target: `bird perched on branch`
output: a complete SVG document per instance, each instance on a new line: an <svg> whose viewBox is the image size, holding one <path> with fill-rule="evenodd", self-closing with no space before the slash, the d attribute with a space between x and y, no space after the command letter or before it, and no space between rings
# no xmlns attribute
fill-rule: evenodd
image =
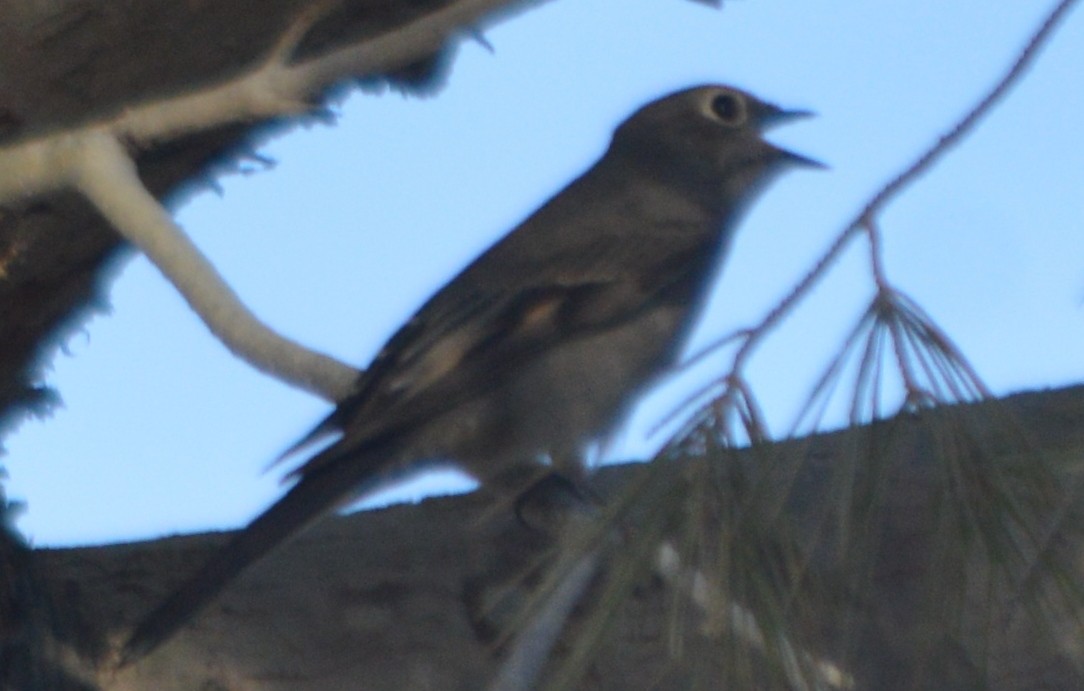
<svg viewBox="0 0 1084 691"><path fill-rule="evenodd" d="M577 476L585 447L615 425L637 397L674 360L697 315L743 211L774 176L789 166L821 164L764 141L765 128L806 112L784 110L727 86L702 86L673 93L645 105L617 127L605 156L445 285L388 342L357 382L356 391L299 445L330 431L342 436L290 474L297 482L281 499L240 532L136 628L121 654L122 664L139 659L170 637L247 566L337 504L433 459L450 459L486 485L511 472L549 462L560 473Z"/></svg>

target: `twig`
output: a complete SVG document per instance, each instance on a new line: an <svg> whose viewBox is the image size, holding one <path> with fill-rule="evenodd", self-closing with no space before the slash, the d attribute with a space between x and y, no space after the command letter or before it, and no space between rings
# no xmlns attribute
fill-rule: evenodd
<svg viewBox="0 0 1084 691"><path fill-rule="evenodd" d="M733 359L731 374L739 372L757 344L794 309L801 300L810 294L812 287L824 277L853 237L864 227L872 226L877 215L909 185L913 183L953 147L960 143L1021 77L1034 61L1039 51L1077 0L1061 0L1035 32L1010 68L985 97L932 146L903 171L880 189L836 238L815 265L781 301L754 327L749 330Z"/></svg>

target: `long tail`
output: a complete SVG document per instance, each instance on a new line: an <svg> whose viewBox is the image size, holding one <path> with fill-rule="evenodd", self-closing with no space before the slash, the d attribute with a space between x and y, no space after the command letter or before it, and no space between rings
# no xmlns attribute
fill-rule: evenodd
<svg viewBox="0 0 1084 691"><path fill-rule="evenodd" d="M316 472L305 476L277 502L238 533L205 564L136 627L121 652L120 666L128 665L147 655L167 640L225 588L238 574L318 516L358 489L360 484L377 477L385 464L381 454L362 453L333 459Z"/></svg>

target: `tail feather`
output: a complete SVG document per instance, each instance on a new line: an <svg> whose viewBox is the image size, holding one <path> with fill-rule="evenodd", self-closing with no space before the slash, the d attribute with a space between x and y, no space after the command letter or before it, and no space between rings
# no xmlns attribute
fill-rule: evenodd
<svg viewBox="0 0 1084 691"><path fill-rule="evenodd" d="M121 652L120 666L128 665L147 655L167 640L213 599L241 572L280 543L347 496L357 491L360 483L377 477L384 463L375 455L359 458L351 453L350 457L331 460L317 472L306 475L277 502L238 533L205 564L136 627Z"/></svg>

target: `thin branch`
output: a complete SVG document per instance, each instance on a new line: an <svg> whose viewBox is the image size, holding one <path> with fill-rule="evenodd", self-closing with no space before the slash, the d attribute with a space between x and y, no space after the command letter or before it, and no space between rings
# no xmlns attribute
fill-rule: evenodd
<svg viewBox="0 0 1084 691"><path fill-rule="evenodd" d="M864 219L873 217L906 187L923 174L954 146L958 145L993 108L1019 80L1034 61L1039 51L1077 0L1061 0L1032 36L1011 67L986 96L936 143L910 166L881 189L864 208L852 225L858 225Z"/></svg>
<svg viewBox="0 0 1084 691"><path fill-rule="evenodd" d="M121 234L134 244L165 274L197 314L201 315L209 329L233 352L261 371L333 400L340 400L349 394L357 377L357 371L325 355L311 351L275 333L261 322L242 304L233 291L140 181L136 167L127 153L113 137L104 133L95 137L85 136L80 152L81 156L73 184Z"/></svg>
<svg viewBox="0 0 1084 691"><path fill-rule="evenodd" d="M810 293L813 286L820 281L846 248L850 241L862 227L871 225L877 214L909 185L914 182L953 147L961 142L1019 80L1034 61L1039 51L1077 0L1061 0L1032 36L1011 67L985 97L932 146L902 172L881 188L837 237L815 265L781 301L754 327L748 330L748 335L734 356L732 372L740 371L757 344L795 308L798 303Z"/></svg>

